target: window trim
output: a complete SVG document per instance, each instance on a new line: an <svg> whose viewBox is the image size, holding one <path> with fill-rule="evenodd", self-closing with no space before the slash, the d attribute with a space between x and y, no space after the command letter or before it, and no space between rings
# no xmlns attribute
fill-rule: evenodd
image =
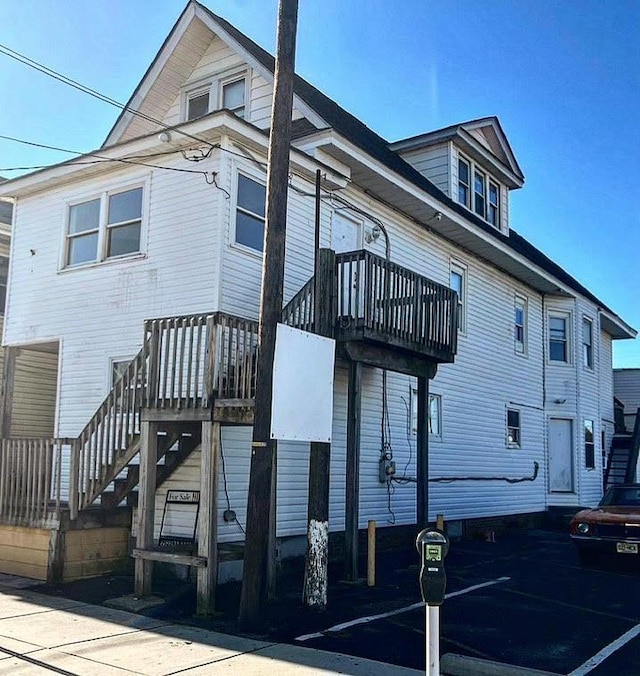
<svg viewBox="0 0 640 676"><path fill-rule="evenodd" d="M547 334L546 338L547 344L547 360L549 364L560 366L572 366L572 316L571 312L566 312L559 310L552 310L547 312ZM557 360L551 358L551 318L563 319L565 322L565 360Z"/></svg>
<svg viewBox="0 0 640 676"><path fill-rule="evenodd" d="M428 392L427 425L429 429L429 438L432 440L442 440L443 436L442 427L443 414L442 413L442 395L438 393ZM410 416L411 434L417 434L417 388L411 386ZM431 432L431 403L432 399L438 401L438 432Z"/></svg>
<svg viewBox="0 0 640 676"><path fill-rule="evenodd" d="M451 282L451 278L452 274L458 274L461 278L461 297L458 298L458 330L459 334L466 335L467 331L468 282L468 268L464 263L452 258L449 267L449 288L453 289Z"/></svg>
<svg viewBox="0 0 640 676"><path fill-rule="evenodd" d="M513 319L514 333L514 349L515 353L521 356L528 356L528 300L526 296L516 293L514 296L514 315ZM523 314L522 329L522 341L518 341L517 336L517 330L520 325L517 322L517 318L516 314L518 309L522 309Z"/></svg>
<svg viewBox="0 0 640 676"><path fill-rule="evenodd" d="M505 440L507 448L522 448L522 418L520 409L507 406L505 415L506 431ZM517 414L517 426L511 425L509 423L509 413L513 413ZM510 435L510 430L516 430L515 440L511 440Z"/></svg>
<svg viewBox="0 0 640 676"><path fill-rule="evenodd" d="M239 208L238 203L238 188L239 182L238 177L241 175L250 180L265 187L265 215L263 219L263 237L266 224L266 191L267 185L266 176L249 170L244 167L237 167L233 173L234 177L233 186L233 202L231 206L230 243L230 247L262 259L264 255L263 249L259 250L237 241L236 234L237 213ZM243 210L254 218L258 216L247 210Z"/></svg>
<svg viewBox="0 0 640 676"><path fill-rule="evenodd" d="M584 456L585 469L590 470L596 470L595 439L595 420L586 418L583 421ZM592 442L587 442L587 424L591 423L591 430ZM590 457L591 463L588 462Z"/></svg>
<svg viewBox="0 0 640 676"><path fill-rule="evenodd" d="M146 257L146 238L149 207L149 176L141 179L120 183L99 191L92 191L66 201L64 212L63 232L58 271L63 272L123 261ZM137 251L113 256L107 255L108 239L108 233L110 228L127 225L138 221L138 219L114 224L108 224L108 213L109 197L137 189L142 189L141 204L139 247ZM78 234L69 235L70 210L74 207L95 200L100 200L99 217L97 232L98 236L95 259L75 264L69 263L69 241Z"/></svg>
<svg viewBox="0 0 640 676"><path fill-rule="evenodd" d="M189 122L199 119L199 117L188 119L188 104L190 99L209 91L208 109L205 115L222 109L223 91L223 86L243 79L245 84L244 99L244 113L241 119L249 120L250 104L250 87L251 75L250 68L244 67L234 68L217 73L185 85L182 91L180 110L180 121Z"/></svg>
<svg viewBox="0 0 640 676"><path fill-rule="evenodd" d="M585 370L594 371L594 321L586 315L582 317L581 329L582 365ZM590 337L590 342L587 344L584 339L584 330L587 323L589 326Z"/></svg>
<svg viewBox="0 0 640 676"><path fill-rule="evenodd" d="M456 201L464 206L471 212L481 218L497 230L502 232L502 185L485 167L478 164L463 153L456 146L457 158L458 162L456 168L457 172L455 188L456 188L455 197ZM476 189L476 176L481 177L483 189L481 197L485 202L481 213L476 208ZM463 183L460 179L460 162L465 164L468 170L468 184ZM460 189L463 185L467 192L467 202L460 201ZM490 202L491 187L496 187L496 204ZM492 207L495 208L496 222L492 222L490 216Z"/></svg>

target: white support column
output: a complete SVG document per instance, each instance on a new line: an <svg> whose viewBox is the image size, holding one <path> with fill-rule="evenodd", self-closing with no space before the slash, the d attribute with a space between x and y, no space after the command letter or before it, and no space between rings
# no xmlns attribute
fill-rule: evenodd
<svg viewBox="0 0 640 676"><path fill-rule="evenodd" d="M211 616L215 609L215 597L217 581L218 564L217 555L217 517L218 495L218 474L220 447L220 423L212 423L207 421L202 423L201 458L201 475L200 498L198 529L198 555L206 558L208 564L197 569L197 615L201 617Z"/></svg>

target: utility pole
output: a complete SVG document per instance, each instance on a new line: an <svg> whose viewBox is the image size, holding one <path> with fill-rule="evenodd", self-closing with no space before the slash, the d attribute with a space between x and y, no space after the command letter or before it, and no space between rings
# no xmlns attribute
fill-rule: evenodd
<svg viewBox="0 0 640 676"><path fill-rule="evenodd" d="M276 486L274 472L277 444L270 438L271 426L273 367L277 324L282 318L287 202L293 95L295 52L298 6L298 0L280 0L279 4L273 102L269 143L264 258L262 281L257 372L249 487L242 590L239 617L239 622L247 627L256 623L266 600L270 545L270 521L275 516Z"/></svg>

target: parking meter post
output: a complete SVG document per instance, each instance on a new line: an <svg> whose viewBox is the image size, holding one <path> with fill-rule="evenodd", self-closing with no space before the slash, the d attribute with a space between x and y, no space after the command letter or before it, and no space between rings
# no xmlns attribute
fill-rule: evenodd
<svg viewBox="0 0 640 676"><path fill-rule="evenodd" d="M432 528L426 528L417 535L416 546L421 558L420 583L422 598L426 605L425 610L425 644L426 672L427 676L439 676L439 607L444 599L446 580L444 561L449 548L449 541L442 531Z"/></svg>

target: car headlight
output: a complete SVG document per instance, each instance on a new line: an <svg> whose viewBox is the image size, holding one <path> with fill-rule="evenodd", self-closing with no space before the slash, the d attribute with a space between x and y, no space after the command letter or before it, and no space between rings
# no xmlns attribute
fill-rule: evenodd
<svg viewBox="0 0 640 676"><path fill-rule="evenodd" d="M578 533L583 534L587 534L590 530L590 524L589 524L585 522L580 522L576 525L576 529Z"/></svg>

